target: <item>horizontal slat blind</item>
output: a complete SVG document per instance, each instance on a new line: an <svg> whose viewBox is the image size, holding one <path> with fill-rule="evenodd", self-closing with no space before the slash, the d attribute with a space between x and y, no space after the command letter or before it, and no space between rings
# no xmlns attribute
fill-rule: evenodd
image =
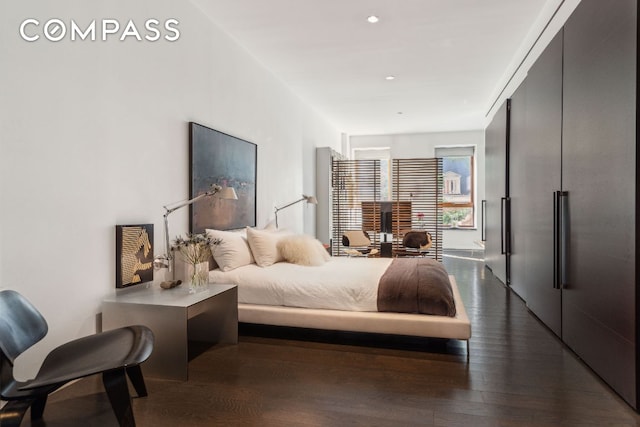
<svg viewBox="0 0 640 427"><path fill-rule="evenodd" d="M380 210L378 202L380 198L380 160L332 160L332 199L333 203L332 210L333 223L331 251L333 256L344 255L344 247L342 243L342 236L346 230L363 230L367 232L374 246L378 246L380 227Z"/></svg>
<svg viewBox="0 0 640 427"><path fill-rule="evenodd" d="M402 237L408 230L424 230L431 234L433 242L432 247L427 256L442 261L442 158L418 158L416 159L392 159L393 168L392 183L393 219L394 249L401 249Z"/></svg>
<svg viewBox="0 0 640 427"><path fill-rule="evenodd" d="M379 247L380 234L383 230L384 223L383 218L385 212L391 211L391 230L384 230L393 234L393 246L396 250L402 248L402 239L405 233L412 230L424 230L430 233L433 241L432 247L427 256L442 261L442 158L420 158L418 159L392 159L393 170L391 187L392 201L380 201L380 160L333 160L332 165L332 213L333 221L331 253L335 256L345 255L341 236L348 230L363 230L368 233L374 247Z"/></svg>

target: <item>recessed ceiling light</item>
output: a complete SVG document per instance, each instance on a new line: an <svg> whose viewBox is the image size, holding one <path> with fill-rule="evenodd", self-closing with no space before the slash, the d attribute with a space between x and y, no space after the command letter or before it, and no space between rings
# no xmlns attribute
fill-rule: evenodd
<svg viewBox="0 0 640 427"><path fill-rule="evenodd" d="M379 18L377 16L373 15L372 15L367 18L367 20L368 22L373 24L379 22Z"/></svg>
<svg viewBox="0 0 640 427"><path fill-rule="evenodd" d="M396 77L392 75L389 75L384 78L389 81L394 80L395 80Z"/></svg>

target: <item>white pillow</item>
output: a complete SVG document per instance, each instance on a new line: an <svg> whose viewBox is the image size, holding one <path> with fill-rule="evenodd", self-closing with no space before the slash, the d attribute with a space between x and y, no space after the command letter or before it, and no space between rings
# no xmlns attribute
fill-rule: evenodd
<svg viewBox="0 0 640 427"><path fill-rule="evenodd" d="M219 230L205 229L206 233L213 239L221 239L220 243L216 245L211 244L211 249L214 260L222 271L230 271L236 268L254 263L255 262L248 244L246 237L243 232L223 231Z"/></svg>
<svg viewBox="0 0 640 427"><path fill-rule="evenodd" d="M323 264L330 259L330 256L320 241L308 235L293 235L283 237L278 241L277 246L279 252L285 261L296 264L310 266L318 266Z"/></svg>
<svg viewBox="0 0 640 427"><path fill-rule="evenodd" d="M277 248L277 241L286 235L286 234L271 231L254 229L247 227L247 239L256 264L262 267L266 267L283 260Z"/></svg>

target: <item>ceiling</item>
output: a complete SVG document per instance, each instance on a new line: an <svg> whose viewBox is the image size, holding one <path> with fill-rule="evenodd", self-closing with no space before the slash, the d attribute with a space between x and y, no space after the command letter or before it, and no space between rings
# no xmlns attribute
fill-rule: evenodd
<svg viewBox="0 0 640 427"><path fill-rule="evenodd" d="M505 80L505 73L544 9L546 0L193 0L213 21L302 99L330 121L339 131L352 135L370 135L484 129L486 114ZM371 24L367 20L370 15L379 16L379 23ZM395 76L395 80L387 80L386 76Z"/></svg>

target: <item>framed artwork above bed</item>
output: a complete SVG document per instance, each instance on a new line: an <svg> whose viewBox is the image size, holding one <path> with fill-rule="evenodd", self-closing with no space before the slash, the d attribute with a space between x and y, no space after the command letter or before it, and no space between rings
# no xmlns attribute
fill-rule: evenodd
<svg viewBox="0 0 640 427"><path fill-rule="evenodd" d="M256 189L257 167L257 145L199 124L190 121L189 125L190 145L190 199L209 190L212 184L217 184L223 187L234 187L238 200L225 200L214 196L202 199L190 206L190 232L201 233L206 229L230 230L256 225Z"/></svg>

